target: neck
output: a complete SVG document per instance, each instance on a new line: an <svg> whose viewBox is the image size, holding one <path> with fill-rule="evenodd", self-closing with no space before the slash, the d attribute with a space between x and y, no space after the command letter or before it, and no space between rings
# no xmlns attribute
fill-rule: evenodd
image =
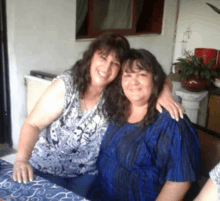
<svg viewBox="0 0 220 201"><path fill-rule="evenodd" d="M84 96L84 98L88 100L91 99L99 98L104 89L103 88L99 88L95 86L89 85L86 90Z"/></svg>
<svg viewBox="0 0 220 201"><path fill-rule="evenodd" d="M127 120L130 123L136 123L141 121L145 116L147 114L148 104L142 105L137 105L131 104L131 112Z"/></svg>
<svg viewBox="0 0 220 201"><path fill-rule="evenodd" d="M101 94L103 90L99 90L99 88L97 89L96 87L90 86L89 86L86 91L82 98L81 97L80 104L81 109L84 113L84 111L88 111L92 109L97 103L100 98Z"/></svg>

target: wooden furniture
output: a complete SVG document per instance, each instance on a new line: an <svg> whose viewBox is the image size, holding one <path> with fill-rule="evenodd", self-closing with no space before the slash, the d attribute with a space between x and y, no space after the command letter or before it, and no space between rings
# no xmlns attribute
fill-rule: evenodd
<svg viewBox="0 0 220 201"><path fill-rule="evenodd" d="M205 128L197 125L193 125L197 128L201 151L201 172L203 176L209 177L209 173L215 165L217 165L220 161L220 134Z"/></svg>
<svg viewBox="0 0 220 201"><path fill-rule="evenodd" d="M200 144L201 152L201 160L200 164L201 168L201 177L197 182L193 182L190 189L186 195L186 196L183 201L193 201L209 178L209 173L220 161L220 134L219 134L196 124L194 124L198 132L198 136Z"/></svg>
<svg viewBox="0 0 220 201"><path fill-rule="evenodd" d="M220 94L210 94L208 106L208 110L207 123L207 128L216 132L220 133Z"/></svg>

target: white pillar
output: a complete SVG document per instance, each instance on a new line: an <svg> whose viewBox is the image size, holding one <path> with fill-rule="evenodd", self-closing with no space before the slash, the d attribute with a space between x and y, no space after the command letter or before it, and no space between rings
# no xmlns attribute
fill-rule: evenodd
<svg viewBox="0 0 220 201"><path fill-rule="evenodd" d="M195 92L191 92L186 90L182 88L175 91L176 95L181 97L182 99L182 107L184 108L185 112L189 118L193 123L197 123L198 114L199 106L200 101L207 96L208 92L209 91Z"/></svg>

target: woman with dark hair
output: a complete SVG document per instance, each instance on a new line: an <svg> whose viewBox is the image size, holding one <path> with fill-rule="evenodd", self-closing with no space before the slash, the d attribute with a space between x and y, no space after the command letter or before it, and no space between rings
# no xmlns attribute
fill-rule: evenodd
<svg viewBox="0 0 220 201"><path fill-rule="evenodd" d="M57 77L47 89L39 100L31 113L26 119L21 129L20 134L18 152L14 166L13 178L16 181L25 183L33 180L33 173L44 177L53 182L84 196L97 174L97 169L96 164L99 152L101 141L107 127L107 119L103 113L103 107L106 103L106 97L109 91L115 91L117 78L119 74L123 60L130 48L129 44L126 38L117 34L107 33L102 35L92 42L87 51L84 52L83 58L76 62L72 69ZM161 97L161 105L166 108L175 107L171 111L172 116L175 110L176 112L175 117L178 118L178 113L182 114L181 108L173 99L165 84L164 92ZM172 103L167 105L166 101Z"/></svg>
<svg viewBox="0 0 220 201"><path fill-rule="evenodd" d="M182 200L190 186L190 182L195 181L200 173L200 152L199 143L196 130L186 116L178 122L172 119L166 110L159 114L156 109L156 102L162 89L166 77L161 66L150 52L142 49L138 50L132 49L125 63L122 65L121 86L118 90L118 99L116 103L113 99L108 99L111 109L105 108L112 122L110 123L102 141L100 153L98 161L99 180L101 185L102 193L91 190L90 197L91 200L104 200L149 201L154 200L173 201Z"/></svg>

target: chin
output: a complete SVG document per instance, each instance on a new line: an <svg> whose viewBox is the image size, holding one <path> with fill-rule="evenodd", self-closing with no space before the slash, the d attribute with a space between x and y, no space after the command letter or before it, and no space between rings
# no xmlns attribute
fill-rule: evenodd
<svg viewBox="0 0 220 201"><path fill-rule="evenodd" d="M138 97L136 98L137 97L133 97L128 100L131 102L135 102L143 100Z"/></svg>
<svg viewBox="0 0 220 201"><path fill-rule="evenodd" d="M108 83L101 81L97 81L99 82L93 82L93 85L99 87L105 87L109 84Z"/></svg>
<svg viewBox="0 0 220 201"><path fill-rule="evenodd" d="M143 105L148 104L148 101L143 99L138 98L136 99L133 98L128 100L132 103L130 104L137 104L135 105L139 104L137 105Z"/></svg>

